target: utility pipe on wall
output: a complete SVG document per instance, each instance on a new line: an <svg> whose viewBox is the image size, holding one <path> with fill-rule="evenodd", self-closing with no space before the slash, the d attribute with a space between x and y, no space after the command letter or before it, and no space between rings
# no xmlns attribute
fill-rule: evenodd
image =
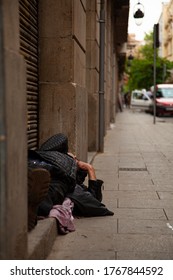
<svg viewBox="0 0 173 280"><path fill-rule="evenodd" d="M6 232L7 226L6 227L7 221L7 209L6 205L7 201L6 194L7 194L6 185L6 134L5 108L5 93L4 74L4 70L5 68L4 63L4 59L3 55L4 51L4 47L3 26L3 11L2 7L3 7L2 1L0 1L0 259L7 259L8 257L7 246L7 236Z"/></svg>
<svg viewBox="0 0 173 280"><path fill-rule="evenodd" d="M105 128L104 121L104 64L105 38L105 11L104 7L105 5L104 0L101 0L100 5L100 17L99 21L100 25L100 42L99 61L99 152L103 152L104 150L104 132Z"/></svg>

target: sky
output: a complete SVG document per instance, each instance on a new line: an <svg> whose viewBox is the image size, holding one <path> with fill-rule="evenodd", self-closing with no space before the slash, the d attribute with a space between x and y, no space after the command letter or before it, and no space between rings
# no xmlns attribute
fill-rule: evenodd
<svg viewBox="0 0 173 280"><path fill-rule="evenodd" d="M144 38L146 33L149 33L154 30L153 29L154 24L158 23L158 21L161 15L162 7L162 3L168 3L172 0L130 0L130 7L129 18L128 29L128 33L132 33L136 34L136 40L141 40L141 42ZM143 5L144 9L144 17L141 25L139 26L136 25L134 17L133 18L134 9L135 5L139 2Z"/></svg>

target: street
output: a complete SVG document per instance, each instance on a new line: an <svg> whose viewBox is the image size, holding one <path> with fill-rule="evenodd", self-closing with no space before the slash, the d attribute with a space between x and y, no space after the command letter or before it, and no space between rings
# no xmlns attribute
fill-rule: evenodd
<svg viewBox="0 0 173 280"><path fill-rule="evenodd" d="M76 231L63 236L58 235L47 259L92 260L123 260L127 259L132 260L169 260L173 259L173 154L173 118L169 117L156 119L156 124L153 124L153 116L142 112L132 112L131 110L125 109L124 111L117 114L116 121L111 127L105 138L104 153L97 154L94 158L93 162L98 178L104 179L105 187L103 193L103 202L110 210L114 212L114 216L83 218L79 218L74 220Z"/></svg>

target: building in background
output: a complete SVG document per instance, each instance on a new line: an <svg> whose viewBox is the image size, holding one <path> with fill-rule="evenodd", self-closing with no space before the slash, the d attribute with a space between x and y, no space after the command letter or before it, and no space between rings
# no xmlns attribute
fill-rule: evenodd
<svg viewBox="0 0 173 280"><path fill-rule="evenodd" d="M162 8L162 13L159 20L159 36L160 44L159 55L168 60L173 61L173 0L169 0L171 1L168 3L163 3Z"/></svg>
<svg viewBox="0 0 173 280"><path fill-rule="evenodd" d="M160 46L158 52L159 56L164 58L170 61L173 61L173 0L169 0L171 1L169 3L165 3L163 2L162 8L162 12L159 21L159 36ZM168 83L172 83L173 81L173 69L171 70L169 70L171 75L170 76L167 80ZM167 69L166 70L166 65L163 65L163 77L165 77Z"/></svg>
<svg viewBox="0 0 173 280"><path fill-rule="evenodd" d="M138 52L139 48L142 44L144 42L137 40L136 41L136 37L135 34L128 34L127 50L126 54L127 58L128 59L132 59L137 56L138 56Z"/></svg>

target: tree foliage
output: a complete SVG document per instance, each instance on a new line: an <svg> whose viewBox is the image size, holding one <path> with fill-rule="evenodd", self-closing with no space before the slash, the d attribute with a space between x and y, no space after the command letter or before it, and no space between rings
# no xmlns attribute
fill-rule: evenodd
<svg viewBox="0 0 173 280"><path fill-rule="evenodd" d="M141 46L139 50L138 55L132 60L130 62L130 66L128 65L129 61L127 61L126 66L126 71L129 77L127 87L129 91L136 89L142 89L144 88L148 90L153 85L154 75L153 71L154 67L153 68L154 62L154 58L153 37L153 32L149 33L151 34L146 34L145 39L145 45ZM170 74L171 73L167 70L173 69L173 62L171 62L158 56L158 51L157 49L156 70L156 83L165 83Z"/></svg>

